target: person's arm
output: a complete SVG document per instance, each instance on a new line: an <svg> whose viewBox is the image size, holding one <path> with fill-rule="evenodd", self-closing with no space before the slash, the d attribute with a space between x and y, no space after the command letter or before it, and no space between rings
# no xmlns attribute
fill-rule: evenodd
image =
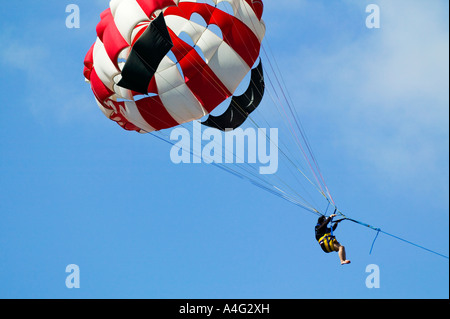
<svg viewBox="0 0 450 319"><path fill-rule="evenodd" d="M335 222L333 226L332 227L333 232L335 229L336 231L337 225L338 227L338 222Z"/></svg>
<svg viewBox="0 0 450 319"><path fill-rule="evenodd" d="M333 218L337 216L336 214L332 214L328 219L328 223L327 221L328 224L332 219ZM338 223L337 222L332 226L332 230L334 231L337 227Z"/></svg>
<svg viewBox="0 0 450 319"><path fill-rule="evenodd" d="M335 230L340 222L344 220L345 219L341 219L336 221L335 220L333 227L332 226L333 232ZM335 214L334 216L336 216Z"/></svg>
<svg viewBox="0 0 450 319"><path fill-rule="evenodd" d="M317 230L320 230L318 231L322 230L322 228L326 227L331 220L332 218L332 216L328 217L320 226L318 226Z"/></svg>

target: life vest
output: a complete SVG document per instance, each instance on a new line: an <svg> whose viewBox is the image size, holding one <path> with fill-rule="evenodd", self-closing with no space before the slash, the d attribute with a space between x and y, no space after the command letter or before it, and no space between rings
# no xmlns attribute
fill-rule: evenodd
<svg viewBox="0 0 450 319"><path fill-rule="evenodd" d="M329 253L336 251L334 247L334 243L337 242L336 237L330 234L332 233L328 233L324 235L318 240L318 241L320 245L324 252Z"/></svg>

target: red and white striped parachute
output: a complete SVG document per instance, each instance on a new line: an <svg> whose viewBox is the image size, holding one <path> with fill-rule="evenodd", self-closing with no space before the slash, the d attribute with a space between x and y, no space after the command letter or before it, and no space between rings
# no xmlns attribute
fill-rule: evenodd
<svg viewBox="0 0 450 319"><path fill-rule="evenodd" d="M101 14L101 20L97 26L97 40L88 52L85 59L84 75L91 87L100 108L106 116L115 121L125 129L143 133L161 130L201 118L210 113L221 103L233 95L240 83L252 68L259 56L261 42L265 33L265 26L262 20L263 4L261 0L211 0L207 1L185 0L111 0L110 7ZM244 121L250 112L256 108L262 97L264 85L261 64L253 70L250 87L244 95L233 98L230 108L222 117L211 117L203 124L221 129L238 127ZM203 25L191 20L193 14L201 16L207 24ZM220 9L220 2L228 2L231 6L230 13ZM191 46L179 37L182 33L187 34L195 45ZM221 33L211 31L210 25L220 28Z"/></svg>

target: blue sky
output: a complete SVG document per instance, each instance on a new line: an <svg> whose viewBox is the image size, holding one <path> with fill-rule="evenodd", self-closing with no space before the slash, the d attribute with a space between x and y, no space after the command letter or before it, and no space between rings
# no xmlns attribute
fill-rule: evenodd
<svg viewBox="0 0 450 319"><path fill-rule="evenodd" d="M352 265L340 266L337 255L325 255L314 240L315 216L232 175L207 164L174 165L170 159L170 146L151 136L124 131L100 112L82 74L84 56L95 39L95 27L108 1L81 1L7 2L2 4L0 63L2 69L1 86L5 98L0 111L0 298L433 298L449 298L449 260L381 234L370 256L369 252L375 232L352 223L342 223L335 234L346 247ZM278 66L336 204L348 216L374 225L388 232L448 256L449 197L448 2L437 0L370 1L279 0L265 2L264 18L267 28L265 46ZM81 26L78 30L65 28L66 6L72 2L80 7ZM381 29L367 29L365 7L372 3L379 5L381 12ZM68 264L79 265L81 289L68 289L65 285ZM373 264L380 268L380 289L368 289L366 267ZM276 127L283 121L272 116L273 104L267 96L255 116L272 117ZM289 145L290 136L280 133L280 140ZM290 181L290 174L280 169L280 177Z"/></svg>

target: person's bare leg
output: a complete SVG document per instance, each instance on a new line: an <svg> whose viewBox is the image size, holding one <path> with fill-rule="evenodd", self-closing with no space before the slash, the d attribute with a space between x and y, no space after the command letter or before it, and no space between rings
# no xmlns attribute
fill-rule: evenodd
<svg viewBox="0 0 450 319"><path fill-rule="evenodd" d="M340 244L337 241L334 245L335 249L337 249L341 263L341 265L347 264L351 263L349 262L351 261L346 259L346 254L345 247Z"/></svg>

